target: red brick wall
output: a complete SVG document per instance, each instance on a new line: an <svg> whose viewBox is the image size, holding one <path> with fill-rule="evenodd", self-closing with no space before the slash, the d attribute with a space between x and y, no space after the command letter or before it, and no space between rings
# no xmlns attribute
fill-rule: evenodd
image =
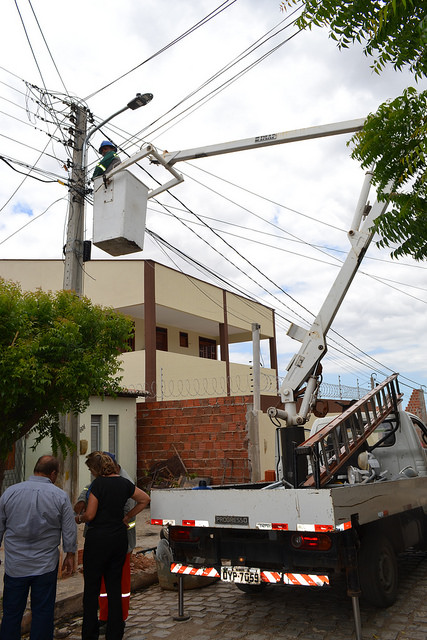
<svg viewBox="0 0 427 640"><path fill-rule="evenodd" d="M145 475L152 465L175 455L174 444L189 473L205 477L211 477L214 484L250 481L250 463L248 459L247 412L252 409L252 396L234 396L217 398L141 403L137 404L137 473L139 478Z"/></svg>
<svg viewBox="0 0 427 640"><path fill-rule="evenodd" d="M410 399L406 408L406 412L407 411L414 414L424 422L426 422L427 415L426 414L426 407L424 393L422 389L413 389Z"/></svg>
<svg viewBox="0 0 427 640"><path fill-rule="evenodd" d="M413 389L410 399L405 410L415 415L425 424L427 424L427 417L425 400L424 393L423 389ZM424 448L426 446L422 436L421 429L417 426L416 429Z"/></svg>

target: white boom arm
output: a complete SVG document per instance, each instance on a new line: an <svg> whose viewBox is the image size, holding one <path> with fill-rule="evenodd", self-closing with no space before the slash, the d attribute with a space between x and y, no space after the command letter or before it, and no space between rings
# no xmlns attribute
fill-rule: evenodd
<svg viewBox="0 0 427 640"><path fill-rule="evenodd" d="M366 205L372 173L368 172L348 235L351 243L351 249L319 313L310 328L306 330L295 324L291 325L287 334L303 344L288 366L288 372L279 390L285 406L284 410L273 409L269 410L270 415L286 420L288 426L304 424L316 397L319 375L316 368L320 360L326 353L326 335L372 239L371 228L374 220L385 211L387 204L376 202L370 210ZM171 152L156 150L152 144L146 145L139 151L110 172L108 178L127 168L145 157L150 157L153 163L163 165L173 176L173 180L149 192L148 199L178 184L184 179L172 166L179 162L293 142L355 132L363 128L364 119L355 119L347 121L284 132L275 133L224 143ZM305 382L307 385L299 414L296 413L296 393Z"/></svg>
<svg viewBox="0 0 427 640"><path fill-rule="evenodd" d="M317 126L285 132L273 133L235 141L171 152L157 150L153 145L149 144L142 147L140 151L124 161L108 173L109 180L116 174L126 169L146 157L150 158L153 163L163 165L167 171L173 175L173 179L165 184L148 192L149 199L178 184L185 179L172 167L176 163L193 159L202 158L281 144L317 138L355 132L363 128L364 119L356 119L348 121Z"/></svg>
<svg viewBox="0 0 427 640"><path fill-rule="evenodd" d="M316 318L308 331L293 323L288 330L288 335L302 343L300 350L293 358L287 368L288 372L280 388L281 397L284 404L284 411L278 410L269 410L270 415L286 420L287 426L302 424L306 422L307 415L314 402L318 384L317 380L320 372L316 372L316 368L320 360L326 353L326 346L325 337L339 309L373 237L372 227L373 223L387 208L388 202L375 202L372 208L366 205L370 186L372 172L368 172L366 176L350 231L348 232L351 248ZM296 413L295 394L304 383L307 383L299 414Z"/></svg>
<svg viewBox="0 0 427 640"><path fill-rule="evenodd" d="M184 150L171 152L163 152L163 159L169 166L181 161L185 161L258 148L299 141L354 132L363 128L364 123L364 119L355 119L353 120L317 126L285 132L274 133L230 142Z"/></svg>

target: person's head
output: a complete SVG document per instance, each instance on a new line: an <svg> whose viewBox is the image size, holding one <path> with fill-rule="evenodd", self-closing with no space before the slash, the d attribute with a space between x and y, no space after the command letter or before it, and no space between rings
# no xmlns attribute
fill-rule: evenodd
<svg viewBox="0 0 427 640"><path fill-rule="evenodd" d="M116 458L115 454L112 453L107 451L103 451L103 453L111 458L116 466L117 473L118 472L120 471L120 466Z"/></svg>
<svg viewBox="0 0 427 640"><path fill-rule="evenodd" d="M111 456L101 451L96 451L89 454L85 462L91 472L95 476L106 476L111 475L117 473L116 464L111 457Z"/></svg>
<svg viewBox="0 0 427 640"><path fill-rule="evenodd" d="M34 475L44 476L50 479L52 483L55 483L59 472L59 463L58 459L50 455L43 455L38 459L34 468Z"/></svg>
<svg viewBox="0 0 427 640"><path fill-rule="evenodd" d="M117 147L110 141L106 140L104 140L101 144L99 148L99 153L103 156L105 156L108 152L112 151L116 152L117 151Z"/></svg>

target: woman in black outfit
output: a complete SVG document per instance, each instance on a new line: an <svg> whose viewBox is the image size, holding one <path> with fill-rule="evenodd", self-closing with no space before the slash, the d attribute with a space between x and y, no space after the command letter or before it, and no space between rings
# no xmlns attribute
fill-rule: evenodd
<svg viewBox="0 0 427 640"><path fill-rule="evenodd" d="M150 497L131 482L117 474L115 465L111 457L100 451L91 454L88 466L95 479L90 486L87 507L85 513L76 517L76 521L89 523L85 539L83 559L84 582L82 640L98 640L99 634L98 611L98 599L102 575L104 578L108 601L108 618L106 630L106 640L122 640L125 626L122 615L121 590L121 574L127 551L127 523L132 519L150 503ZM124 505L130 496L138 504L124 516Z"/></svg>

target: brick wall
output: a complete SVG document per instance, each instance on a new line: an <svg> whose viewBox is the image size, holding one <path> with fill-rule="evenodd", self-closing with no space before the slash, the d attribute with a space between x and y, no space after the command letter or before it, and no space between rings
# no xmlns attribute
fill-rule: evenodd
<svg viewBox="0 0 427 640"><path fill-rule="evenodd" d="M421 420L426 423L427 421L426 407L424 393L422 389L413 389L410 399L405 410L417 416Z"/></svg>
<svg viewBox="0 0 427 640"><path fill-rule="evenodd" d="M217 398L141 403L137 405L137 470L138 478L142 477L152 465L175 455L174 445L190 474L211 478L214 484L250 481L250 462L248 458L247 412L252 409L252 396L234 396Z"/></svg>

